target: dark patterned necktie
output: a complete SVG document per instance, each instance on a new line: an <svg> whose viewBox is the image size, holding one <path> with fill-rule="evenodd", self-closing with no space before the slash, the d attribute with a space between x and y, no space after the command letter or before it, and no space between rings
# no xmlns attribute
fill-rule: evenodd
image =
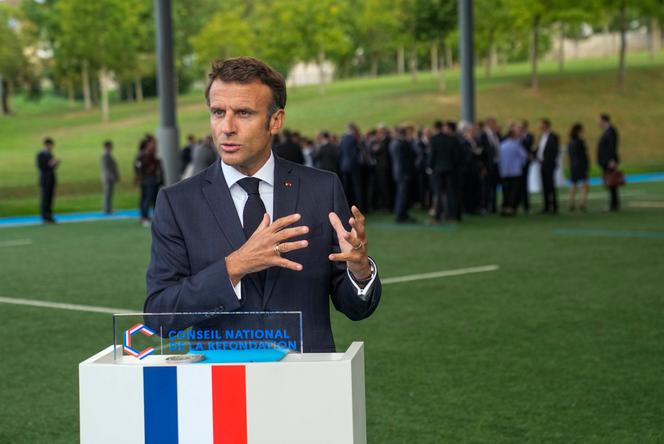
<svg viewBox="0 0 664 444"><path fill-rule="evenodd" d="M260 179L251 177L247 177L236 182L248 193L248 198L245 204L243 212L243 229L248 240L260 224L266 212L265 206L259 194L259 187ZM266 275L266 271L265 270L255 273L259 281L264 287Z"/></svg>

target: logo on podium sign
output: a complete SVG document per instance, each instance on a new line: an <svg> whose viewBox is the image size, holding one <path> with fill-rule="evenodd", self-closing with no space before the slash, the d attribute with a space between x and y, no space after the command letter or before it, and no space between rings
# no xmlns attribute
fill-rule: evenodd
<svg viewBox="0 0 664 444"><path fill-rule="evenodd" d="M155 352L155 348L151 347L146 348L141 351L132 348L132 336L139 333L149 337L154 335L157 333L151 329L143 324L140 323L133 326L129 329L125 331L123 348L126 353L134 357L139 359L143 359L151 354Z"/></svg>

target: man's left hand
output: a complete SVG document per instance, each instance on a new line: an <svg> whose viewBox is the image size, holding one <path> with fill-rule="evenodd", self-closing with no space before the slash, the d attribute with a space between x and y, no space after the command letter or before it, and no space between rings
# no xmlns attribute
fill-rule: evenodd
<svg viewBox="0 0 664 444"><path fill-rule="evenodd" d="M365 228L365 217L356 206L352 206L351 211L353 215L349 220L351 231L346 231L340 219L336 213L332 212L329 215L329 219L332 226L335 230L339 241L340 249L340 253L330 254L328 258L332 261L345 261L348 269L357 280L364 280L369 278L372 272L368 257L368 243Z"/></svg>

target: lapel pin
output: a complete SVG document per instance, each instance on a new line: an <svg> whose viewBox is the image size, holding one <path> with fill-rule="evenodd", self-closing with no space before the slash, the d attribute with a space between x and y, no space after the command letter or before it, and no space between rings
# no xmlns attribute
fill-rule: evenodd
<svg viewBox="0 0 664 444"><path fill-rule="evenodd" d="M285 187L290 188L292 187L292 182L288 181L287 181L284 183Z"/></svg>

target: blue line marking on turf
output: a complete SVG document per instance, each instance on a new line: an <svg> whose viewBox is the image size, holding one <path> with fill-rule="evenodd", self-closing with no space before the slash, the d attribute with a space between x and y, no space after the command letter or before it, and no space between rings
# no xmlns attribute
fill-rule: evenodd
<svg viewBox="0 0 664 444"><path fill-rule="evenodd" d="M177 371L175 366L151 367L143 367L145 444L178 444L177 381Z"/></svg>
<svg viewBox="0 0 664 444"><path fill-rule="evenodd" d="M139 218L139 212L137 209L131 209L127 210L119 210L109 215L99 212L56 214L54 217L58 223L84 222L91 221L116 220L131 218ZM40 225L42 221L41 217L37 215L21 216L0 218L0 228L5 227Z"/></svg>
<svg viewBox="0 0 664 444"><path fill-rule="evenodd" d="M659 172L655 173L650 173L634 174L626 175L625 180L627 184L638 183L657 182L664 181L664 172ZM603 181L602 177L590 177L589 180L589 186L596 186L603 185ZM568 185L572 184L568 181L566 181Z"/></svg>
<svg viewBox="0 0 664 444"><path fill-rule="evenodd" d="M620 230L598 229L579 229L572 228L568 229L557 229L553 230L553 235L584 237L602 237L625 238L659 239L664 239L664 231L632 231Z"/></svg>

